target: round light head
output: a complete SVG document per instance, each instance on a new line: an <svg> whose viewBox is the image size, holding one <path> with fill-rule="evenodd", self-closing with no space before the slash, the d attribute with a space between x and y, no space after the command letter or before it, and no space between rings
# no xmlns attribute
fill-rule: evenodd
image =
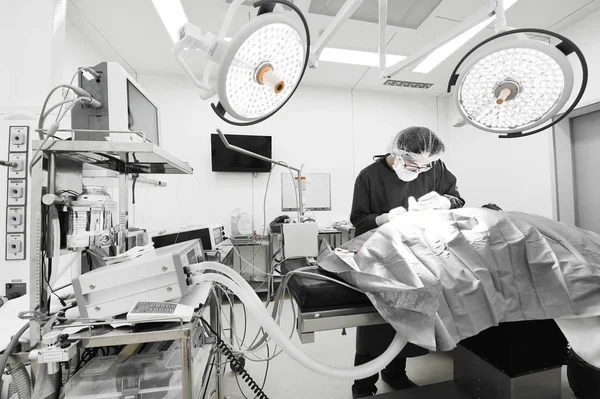
<svg viewBox="0 0 600 399"><path fill-rule="evenodd" d="M282 106L294 91L300 80L303 72L306 54L305 36L300 26L285 13L266 13L258 16L243 26L231 42L220 64L217 84L219 100L227 113L240 121L251 121L270 115Z"/></svg>
<svg viewBox="0 0 600 399"><path fill-rule="evenodd" d="M455 92L458 109L465 119L480 129L495 133L513 133L531 129L544 123L554 116L567 102L571 94L573 86L573 70L566 56L554 46L534 40L510 40L487 45L487 50L465 67L466 72L461 74Z"/></svg>

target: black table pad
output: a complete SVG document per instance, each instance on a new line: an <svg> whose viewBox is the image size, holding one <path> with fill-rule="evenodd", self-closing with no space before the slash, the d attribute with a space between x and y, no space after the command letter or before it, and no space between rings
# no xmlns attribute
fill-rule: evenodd
<svg viewBox="0 0 600 399"><path fill-rule="evenodd" d="M304 312L344 309L350 307L372 307L372 304L366 295L341 285L333 282L304 275L295 275L290 278L289 287L301 311ZM281 270L284 275L291 271L307 266L305 259L291 259L284 261L281 265ZM339 280L337 277L321 269L310 272L330 277Z"/></svg>

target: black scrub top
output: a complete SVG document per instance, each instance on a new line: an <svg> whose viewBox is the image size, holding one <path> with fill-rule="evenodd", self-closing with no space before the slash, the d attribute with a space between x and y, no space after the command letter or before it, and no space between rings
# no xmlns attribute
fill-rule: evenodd
<svg viewBox="0 0 600 399"><path fill-rule="evenodd" d="M386 155L361 171L357 178L355 183L353 201L350 219L356 230L356 236L360 235L377 227L376 217L400 206L408 210L408 199L411 195L417 200L422 196L434 190L450 199L452 209L464 207L465 202L460 196L456 186L457 180L441 160L434 162L431 169L418 175L415 180L408 182L400 180L393 169L387 164Z"/></svg>

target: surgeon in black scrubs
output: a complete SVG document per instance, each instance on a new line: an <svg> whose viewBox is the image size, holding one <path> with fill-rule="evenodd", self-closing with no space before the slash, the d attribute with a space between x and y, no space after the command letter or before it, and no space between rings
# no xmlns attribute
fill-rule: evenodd
<svg viewBox="0 0 600 399"><path fill-rule="evenodd" d="M444 210L462 207L465 202L460 196L456 184L457 180L440 159L446 147L433 131L425 127L410 127L401 131L393 141L391 153L386 155L361 171L356 180L350 219L356 229L357 236L384 224L407 211L417 211L437 209ZM357 328L355 365L361 365L381 355L390 344L396 332L389 324ZM424 355L428 351L409 343L404 349L381 373L383 381L396 390L411 388L417 386L406 376L406 358ZM356 380L352 388L353 398L359 398L374 395L377 390L376 385L378 374L362 380Z"/></svg>

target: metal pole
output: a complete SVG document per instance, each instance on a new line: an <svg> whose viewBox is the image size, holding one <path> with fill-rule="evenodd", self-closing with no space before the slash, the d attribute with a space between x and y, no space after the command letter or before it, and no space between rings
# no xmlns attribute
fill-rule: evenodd
<svg viewBox="0 0 600 399"><path fill-rule="evenodd" d="M299 216L299 222L302 223L304 219L304 207L302 198L301 179L302 168L296 168L288 165L263 156L252 152L247 150L230 144L225 136L220 129L216 129L216 130L224 145L228 149L251 157L292 170L297 171L298 177L298 198L299 202L298 206Z"/></svg>
<svg viewBox="0 0 600 399"><path fill-rule="evenodd" d="M29 289L30 297L30 309L35 310L41 310L45 304L43 300L43 290L41 250L42 214L42 204L39 200L42 195L42 189L43 173L42 166L43 162L38 162L33 165L31 172L30 194L32 199L31 204L30 230L31 234L29 251L31 264L30 269L30 285ZM41 322L32 320L30 323L30 344L33 349L41 340Z"/></svg>
<svg viewBox="0 0 600 399"><path fill-rule="evenodd" d="M379 0L379 62L380 74L386 67L386 38L387 16L388 0Z"/></svg>
<svg viewBox="0 0 600 399"><path fill-rule="evenodd" d="M192 353L190 339L190 331L189 330L185 332L186 336L179 341L181 341L182 369L182 399L192 399L193 393L193 389L192 385L193 383L191 361Z"/></svg>
<svg viewBox="0 0 600 399"><path fill-rule="evenodd" d="M298 197L299 205L298 203L299 211L299 219L300 217L299 223L302 223L304 219L304 209L302 193L302 189L301 184L302 184L301 175L301 170L298 170Z"/></svg>
<svg viewBox="0 0 600 399"><path fill-rule="evenodd" d="M363 2L365 0L348 0L343 5L313 46L312 47L312 57L313 65L316 63L323 50L341 28L346 21L350 18Z"/></svg>
<svg viewBox="0 0 600 399"><path fill-rule="evenodd" d="M220 130L221 129L216 129L218 134L226 148L236 152L244 154L254 158L280 166L294 170L300 173L302 170L288 165L284 163L279 162L263 156L244 149L230 144L224 135Z"/></svg>
<svg viewBox="0 0 600 399"><path fill-rule="evenodd" d="M48 170L48 193L53 194L56 192L56 154L53 152L49 152L48 155L49 159ZM43 155L42 157L42 164L43 162Z"/></svg>

